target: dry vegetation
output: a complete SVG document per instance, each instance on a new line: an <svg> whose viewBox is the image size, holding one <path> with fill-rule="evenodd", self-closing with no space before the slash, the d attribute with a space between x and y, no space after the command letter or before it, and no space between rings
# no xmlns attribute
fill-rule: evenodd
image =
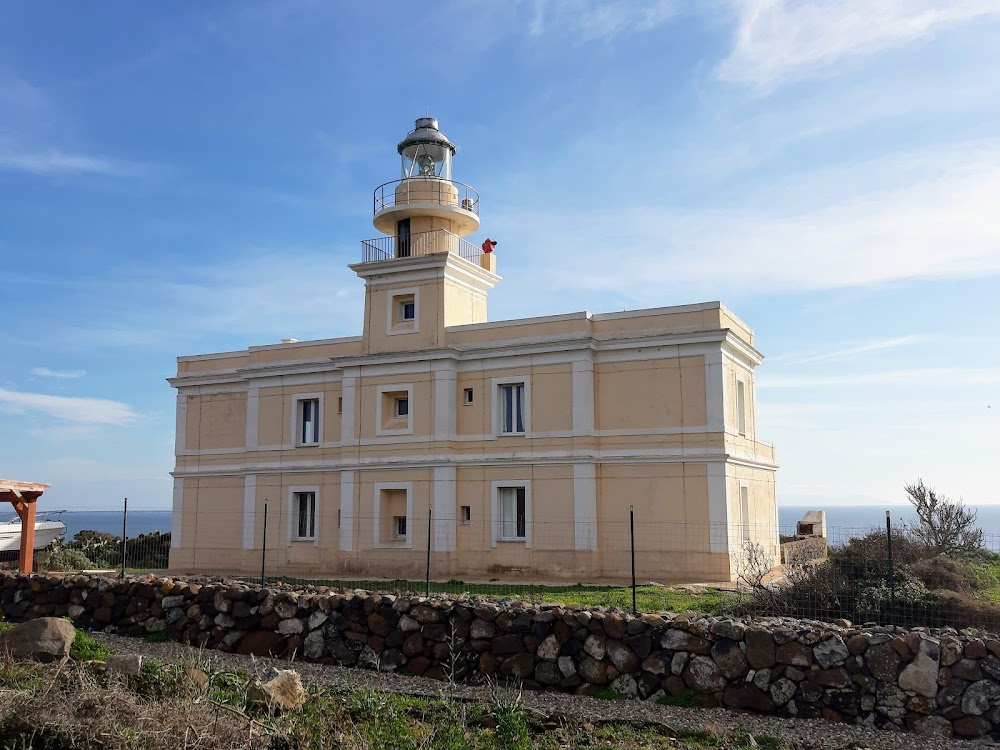
<svg viewBox="0 0 1000 750"><path fill-rule="evenodd" d="M43 665L0 657L0 747L4 750L72 750L203 749L320 750L344 748L361 750L423 748L443 750L529 748L738 748L789 748L788 744L769 738L677 731L665 726L612 722L600 723L538 715L526 708L517 692L496 689L483 701L461 701L442 696L432 700L372 690L340 692L313 687L304 710L279 716L246 704L247 674L213 670L210 662L193 653L191 663L174 665L148 660L137 677L105 673L89 662L71 660L62 665ZM189 675L198 668L209 678L206 686L197 686Z"/></svg>

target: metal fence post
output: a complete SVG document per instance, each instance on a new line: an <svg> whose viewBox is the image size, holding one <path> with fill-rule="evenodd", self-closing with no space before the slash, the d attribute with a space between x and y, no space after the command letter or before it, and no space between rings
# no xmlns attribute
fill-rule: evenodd
<svg viewBox="0 0 1000 750"><path fill-rule="evenodd" d="M633 614L637 614L636 587L635 546L634 523L634 509L631 504L629 507L630 521L630 537L631 559L631 577L632 599L632 606Z"/></svg>
<svg viewBox="0 0 1000 750"><path fill-rule="evenodd" d="M428 505L428 528L427 535L426 558L425 592L425 596L429 597L430 581L431 546L432 524L432 506Z"/></svg>
<svg viewBox="0 0 1000 750"><path fill-rule="evenodd" d="M267 527L268 503L265 498L263 520L262 552L261 553L261 586L265 587L266 546L267 540Z"/></svg>
<svg viewBox="0 0 1000 750"><path fill-rule="evenodd" d="M127 496L124 499L123 511L122 530L121 557L121 568L120 577L124 578L126 574L127 539Z"/></svg>
<svg viewBox="0 0 1000 750"><path fill-rule="evenodd" d="M886 510L887 549L888 573L888 582L890 599L889 604L889 625L895 625L895 601L893 560L892 551L892 529L890 511Z"/></svg>

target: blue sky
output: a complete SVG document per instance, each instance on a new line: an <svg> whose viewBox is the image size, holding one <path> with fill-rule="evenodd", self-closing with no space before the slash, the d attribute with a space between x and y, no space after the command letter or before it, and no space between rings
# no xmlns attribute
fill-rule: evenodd
<svg viewBox="0 0 1000 750"><path fill-rule="evenodd" d="M988 455L1000 427L1000 282L1000 0L851 0L811 3L773 0L456 2L400 2L28 3L0 0L0 268L4 294L0 334L0 476L52 483L46 506L104 508L169 504L175 396L167 384L176 356L360 332L364 284L346 267L369 236L372 190L399 175L395 144L427 110L459 146L454 175L482 193L483 232L496 239L502 282L490 297L491 320L585 310L600 312L722 299L753 327L766 360L759 371L759 433L778 445L780 503L817 505L902 502L902 484L918 478L970 503L1000 502Z"/></svg>

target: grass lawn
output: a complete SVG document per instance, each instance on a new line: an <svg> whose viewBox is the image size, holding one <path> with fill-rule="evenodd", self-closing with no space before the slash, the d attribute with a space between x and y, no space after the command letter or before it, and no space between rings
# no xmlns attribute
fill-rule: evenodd
<svg viewBox="0 0 1000 750"><path fill-rule="evenodd" d="M476 584L457 581L441 582L431 581L430 593L478 596L496 599L503 598L518 599L534 603L549 603L576 606L596 606L615 607L629 612L632 608L632 589L626 586L554 585L548 586L489 583ZM734 598L732 593L715 589L705 589L698 591L683 590L653 585L637 586L636 603L638 612L683 612L691 610L708 613L716 613ZM409 593L424 594L426 582L401 580L367 580L359 581L309 580L289 578L275 578L268 581L290 584L321 585L351 589L355 588L392 593Z"/></svg>

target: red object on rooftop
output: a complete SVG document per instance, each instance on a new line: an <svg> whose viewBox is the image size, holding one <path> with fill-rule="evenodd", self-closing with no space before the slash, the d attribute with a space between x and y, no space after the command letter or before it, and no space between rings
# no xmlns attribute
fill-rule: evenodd
<svg viewBox="0 0 1000 750"><path fill-rule="evenodd" d="M487 238L482 245L482 249L484 253L491 253L495 248L497 244L497 241Z"/></svg>

